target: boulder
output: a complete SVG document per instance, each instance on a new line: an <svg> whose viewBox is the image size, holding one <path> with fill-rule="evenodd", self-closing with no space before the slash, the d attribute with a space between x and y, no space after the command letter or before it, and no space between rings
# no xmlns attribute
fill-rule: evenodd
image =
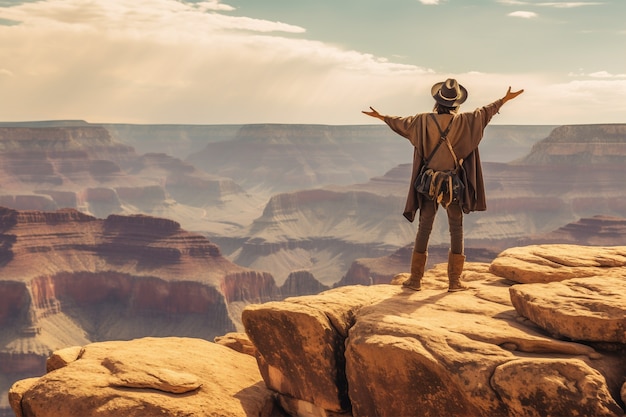
<svg viewBox="0 0 626 417"><path fill-rule="evenodd" d="M618 276L626 276L626 246L604 247L583 246L559 244L551 245L545 244L511 248L500 253L497 258L493 260L490 266L490 271L494 274L518 283L544 283L584 277L613 275Z"/></svg>
<svg viewBox="0 0 626 417"><path fill-rule="evenodd" d="M357 312L365 305L375 304L395 294L399 288L394 286L378 286L374 287L350 286L328 291L318 295L289 298L282 302L273 302L249 306L243 311L242 320L247 333L259 352L258 360L261 373L268 387L288 398L303 400L312 409L326 410L338 413L349 410L348 388L345 372L344 345L349 329L353 326Z"/></svg>
<svg viewBox="0 0 626 417"><path fill-rule="evenodd" d="M246 354L255 357L256 355L256 349L246 334L242 332L230 332L225 335L216 337L214 340L215 343L228 347L240 353Z"/></svg>
<svg viewBox="0 0 626 417"><path fill-rule="evenodd" d="M9 403L14 412L17 417L24 417L22 410L21 403L24 393L34 385L38 382L39 378L28 378L15 382L9 391L8 395Z"/></svg>
<svg viewBox="0 0 626 417"><path fill-rule="evenodd" d="M46 363L46 372L50 372L54 370L59 369L78 359L82 353L82 347L78 346L73 346L55 351L47 358Z"/></svg>
<svg viewBox="0 0 626 417"><path fill-rule="evenodd" d="M565 360L557 359L521 359L516 361L510 361L496 368L491 383L494 389L511 412L508 416L528 416L528 404L532 404L534 408L542 411L537 415L554 416L611 416L620 415L622 411L618 408L607 389L604 377L598 372L582 361L574 359Z"/></svg>
<svg viewBox="0 0 626 417"><path fill-rule="evenodd" d="M510 289L511 300L519 314L529 319L548 332L556 337L582 341L626 344L626 276L622 277L601 276L594 278L582 278L567 280L555 283L543 284L513 285Z"/></svg>
<svg viewBox="0 0 626 417"><path fill-rule="evenodd" d="M273 416L273 395L264 385L254 359L223 346L199 339L185 338L145 338L130 341L94 343L83 347L79 357L39 378L21 381L13 385L11 404L17 416L48 417L56 416L73 417L83 417L87 415L149 417L157 415L180 416Z"/></svg>
<svg viewBox="0 0 626 417"><path fill-rule="evenodd" d="M511 280L489 273L490 265L468 263L462 277L471 290L450 294L446 290L446 265L439 265L425 273L422 292L414 292L395 285L354 286L336 288L315 296L290 298L283 301L250 306L243 311L244 328L257 349L261 373L268 387L277 392L282 406L293 416L319 416L329 412L354 416L515 416L570 415L623 416L624 412L620 391L626 375L626 361L622 350L602 350L577 341L556 339L515 310L510 297ZM586 278L585 285L603 282L604 277ZM604 267L605 274L615 275L611 268ZM559 301L564 308L568 300L566 296ZM612 297L606 292L604 300L610 303ZM621 297L613 302L624 305ZM555 254L563 249L555 247Z"/></svg>

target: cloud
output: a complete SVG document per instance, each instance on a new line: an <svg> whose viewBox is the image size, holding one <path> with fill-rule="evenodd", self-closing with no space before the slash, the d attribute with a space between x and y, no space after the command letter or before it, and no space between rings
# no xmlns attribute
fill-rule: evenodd
<svg viewBox="0 0 626 417"><path fill-rule="evenodd" d="M598 71L591 73L587 74L583 72L576 73L572 72L568 74L571 77L586 77L598 79L626 79L626 73L617 74L613 74L607 71Z"/></svg>
<svg viewBox="0 0 626 417"><path fill-rule="evenodd" d="M535 3L534 5L538 6L558 8L573 8L589 6L595 6L605 4L601 2L545 2L543 3Z"/></svg>
<svg viewBox="0 0 626 417"><path fill-rule="evenodd" d="M508 86L526 89L524 95L507 106L493 122L500 124L549 124L589 122L623 122L626 103L623 99L626 81L618 75L600 72L569 83L559 83L531 74L464 73L442 74L423 67L401 64L359 51L349 50L306 38L306 28L281 22L237 16L222 2L185 3L175 0L43 0L0 8L0 15L21 24L0 27L3 46L0 50L0 91L11 100L0 100L0 113L4 120L84 119L91 122L224 124L231 123L291 123L358 124L375 122L359 113L370 105L388 114L405 115L432 109L432 99L429 94L432 83L455 77L471 91L464 108L471 110L503 96Z"/></svg>
<svg viewBox="0 0 626 417"><path fill-rule="evenodd" d="M343 49L316 41L292 37L305 32L304 28L284 23L229 15L217 2L189 4L173 0L100 0L86 3L82 0L48 0L0 9L1 14L22 23L15 26L0 26L3 47L0 52L3 69L0 84L4 96L13 99L0 101L0 113L5 120L82 118L89 121L147 123L153 121L179 123L308 122L334 123L347 113L358 114L356 102L368 98L373 102L393 91L403 90L419 76L431 74L429 70L415 66L393 63L369 54Z"/></svg>
<svg viewBox="0 0 626 417"><path fill-rule="evenodd" d="M564 8L573 8L589 6L594 6L606 4L603 2L545 2L535 3L526 1L512 0L497 0L498 3L506 5L521 6L536 6L541 7Z"/></svg>
<svg viewBox="0 0 626 417"><path fill-rule="evenodd" d="M148 34L157 32L170 34L175 31L203 37L212 32L224 30L245 30L263 32L274 32L301 33L305 32L304 28L279 22L231 16L225 14L208 12L235 10L230 6L215 1L195 3L184 3L173 0L136 0L129 2L114 0L107 2L99 0L86 3L79 0L46 0L39 2L10 7L1 7L4 18L21 22L29 26L51 29L73 28L75 30L100 30L109 34L114 30L126 35L140 33Z"/></svg>
<svg viewBox="0 0 626 417"><path fill-rule="evenodd" d="M513 17L518 17L527 19L534 18L538 17L537 13L528 11L516 11L508 14L508 16Z"/></svg>
<svg viewBox="0 0 626 417"><path fill-rule="evenodd" d="M420 2L421 3L425 5L438 5L443 1L441 0L419 0Z"/></svg>
<svg viewBox="0 0 626 417"><path fill-rule="evenodd" d="M222 11L231 11L235 10L235 8L231 6L224 4L220 3L220 0L213 0L209 1L206 1L195 3L197 7L202 8L205 10Z"/></svg>

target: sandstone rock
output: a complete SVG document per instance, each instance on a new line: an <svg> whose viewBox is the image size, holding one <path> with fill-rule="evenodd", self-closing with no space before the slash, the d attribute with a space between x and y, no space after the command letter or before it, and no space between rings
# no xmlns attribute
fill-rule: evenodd
<svg viewBox="0 0 626 417"><path fill-rule="evenodd" d="M490 270L493 274L521 283L543 283L583 277L612 275L619 276L626 276L626 246L606 247L599 247L568 245L535 245L531 246L511 248L504 251L491 263Z"/></svg>
<svg viewBox="0 0 626 417"><path fill-rule="evenodd" d="M268 387L278 392L281 403L292 415L321 416L327 409L338 414L350 410L353 416L407 416L411 415L454 416L508 416L575 415L580 406L589 415L621 416L623 412L618 403L626 367L622 352L600 351L584 344L551 338L539 327L517 314L509 298L510 281L488 273L489 265L469 264L462 278L472 289L461 293L446 293L445 265L438 265L425 273L423 292L412 292L395 285L358 286L337 288L315 296L291 298L283 301L248 307L243 312L243 320L246 331L259 351L259 367Z"/></svg>
<svg viewBox="0 0 626 417"><path fill-rule="evenodd" d="M254 359L222 346L198 339L178 338L146 338L123 342L104 342L91 344L83 347L83 353L79 359L38 379L16 384L13 389L22 393L21 407L13 405L15 412L34 417L58 416L71 417L83 417L88 415L150 417L158 415L179 416L243 416L255 416L270 417L273 412L273 394L264 387Z"/></svg>
<svg viewBox="0 0 626 417"><path fill-rule="evenodd" d="M219 336L214 339L214 343L228 347L240 353L246 354L255 357L257 353L257 350L248 337L245 333L232 332L223 336Z"/></svg>
<svg viewBox="0 0 626 417"><path fill-rule="evenodd" d="M165 392L176 394L183 394L198 389L202 384L197 376L189 373L176 371L166 368L160 367L146 366L142 364L129 363L116 359L106 358L102 361L102 365L110 371L112 377L109 383L112 387L145 388L149 388Z"/></svg>
<svg viewBox="0 0 626 417"><path fill-rule="evenodd" d="M547 416L619 416L624 412L613 400L602 375L582 361L574 359L568 360L553 359L549 360L520 359L516 361L511 361L497 367L491 381L494 389L509 409L509 416L528 416L528 404L532 404L538 415Z"/></svg>
<svg viewBox="0 0 626 417"><path fill-rule="evenodd" d="M21 406L21 403L24 393L38 382L39 378L29 378L15 382L9 391L8 395L9 403L14 412L17 417L24 417Z"/></svg>
<svg viewBox="0 0 626 417"><path fill-rule="evenodd" d="M249 306L243 311L242 318L247 333L259 352L259 368L268 387L286 396L299 399L310 403L312 408L316 407L334 412L343 412L348 409L347 384L344 368L343 345L349 329L353 325L356 313L362 306L375 303L396 292L396 287L386 286L373 291L367 287L353 286L329 291L316 296L306 296L287 299L285 302L275 302Z"/></svg>
<svg viewBox="0 0 626 417"><path fill-rule="evenodd" d="M68 364L77 360L80 356L82 352L82 347L78 346L74 346L58 350L53 352L48 358L46 362L46 372L50 372L68 365Z"/></svg>
<svg viewBox="0 0 626 417"><path fill-rule="evenodd" d="M626 276L621 277L599 276L601 277L571 279L555 283L541 284L515 285L510 290L512 302L519 314L529 319L556 337L567 338L580 341L618 343L626 345Z"/></svg>

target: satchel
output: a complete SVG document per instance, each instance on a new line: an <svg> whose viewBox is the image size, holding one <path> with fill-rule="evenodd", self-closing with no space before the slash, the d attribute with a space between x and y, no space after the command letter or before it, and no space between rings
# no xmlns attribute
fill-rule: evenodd
<svg viewBox="0 0 626 417"><path fill-rule="evenodd" d="M423 164L420 172L417 177L414 185L417 192L426 196L430 199L430 187L432 180L432 176L434 171Z"/></svg>

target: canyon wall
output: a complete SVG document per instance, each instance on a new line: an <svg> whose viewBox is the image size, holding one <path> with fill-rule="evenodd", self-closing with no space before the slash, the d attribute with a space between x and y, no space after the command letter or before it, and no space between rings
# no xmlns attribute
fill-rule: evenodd
<svg viewBox="0 0 626 417"><path fill-rule="evenodd" d="M68 125L4 127L8 140L16 162L5 164L6 181L0 186L0 205L22 209L54 210L60 207L73 207L97 217L119 214L143 213L175 220L186 229L198 231L220 245L225 256L243 266L271 273L281 286L293 271L307 270L326 286L340 281L355 259L388 255L412 242L416 227L400 217L407 191L412 151L407 141L391 132L386 126L262 125L200 127L166 126L161 130L154 126L112 125ZM488 211L465 216L467 248L493 252L531 236L547 233L573 222L598 215L626 217L626 198L621 190L624 165L608 162L624 153L624 125L563 126L555 129L548 126L493 126L488 126L481 147L487 193ZM158 150L166 150L180 140L182 148L192 151L186 162L160 152L137 155L129 145L121 145L124 135L147 151L152 137ZM431 246L447 246L448 236L445 216L438 216L431 238ZM197 151L202 135L206 135L205 147ZM567 164L557 162L567 152ZM107 152L93 150L110 147Z"/></svg>
<svg viewBox="0 0 626 417"><path fill-rule="evenodd" d="M240 309L249 303L280 299L280 292L271 275L237 266L222 256L218 247L203 236L185 231L176 221L143 215L111 215L102 220L73 209L65 209L52 212L24 211L0 208L0 346L0 409L6 408L6 392L14 380L27 376L43 374L46 357L54 350L95 341L114 340L127 340L148 336L185 336L210 340L227 332L241 329Z"/></svg>
<svg viewBox="0 0 626 417"><path fill-rule="evenodd" d="M101 126L67 122L51 126L39 124L12 126L0 125L0 171L3 179L0 185L0 206L22 210L56 210L62 208L74 208L102 219L110 214L147 214L174 219L190 230L214 230L224 234L248 224L256 215L259 198L248 194L231 179L208 174L175 157L163 153L151 152L139 155L134 148L114 138L107 129Z"/></svg>
<svg viewBox="0 0 626 417"><path fill-rule="evenodd" d="M208 172L233 179L245 188L274 193L297 190L331 184L346 185L368 181L371 177L379 176L399 164L412 162L412 149L407 140L397 135L384 124L376 125L344 126L261 124L241 126L232 139L208 143L201 151L191 154L186 160L195 166ZM485 161L506 162L526 154L532 145L550 132L552 126L487 126L483 142Z"/></svg>
<svg viewBox="0 0 626 417"><path fill-rule="evenodd" d="M626 219L626 196L622 184L626 174L626 165L614 162L623 159L626 152L626 125L599 125L595 126L566 126L556 129L544 140L537 144L526 158L510 163L483 162L483 169L487 198L487 211L472 213L464 217L466 249L471 260L485 261L507 247L527 242L584 218L603 216ZM406 222L402 216L411 170L411 163L398 165L383 175L363 183L340 186L328 186L277 194L271 198L263 213L243 234L249 238L240 243L242 248L226 254L243 266L272 265L271 271L280 283L291 269L311 269L318 280L326 284L337 282L337 270L323 264L324 254L318 249L310 250L312 240L330 242L334 245L343 245L348 255L345 259L335 255L345 273L356 258L379 258L413 243L417 225ZM441 214L436 220L429 243L438 257L444 259L449 240L447 218ZM605 232L599 237L595 228L581 228L575 238L595 244L613 244L616 240ZM567 163L556 162L564 152L568 153ZM572 238L561 235L568 242L576 243ZM554 234L551 243L559 243Z"/></svg>

